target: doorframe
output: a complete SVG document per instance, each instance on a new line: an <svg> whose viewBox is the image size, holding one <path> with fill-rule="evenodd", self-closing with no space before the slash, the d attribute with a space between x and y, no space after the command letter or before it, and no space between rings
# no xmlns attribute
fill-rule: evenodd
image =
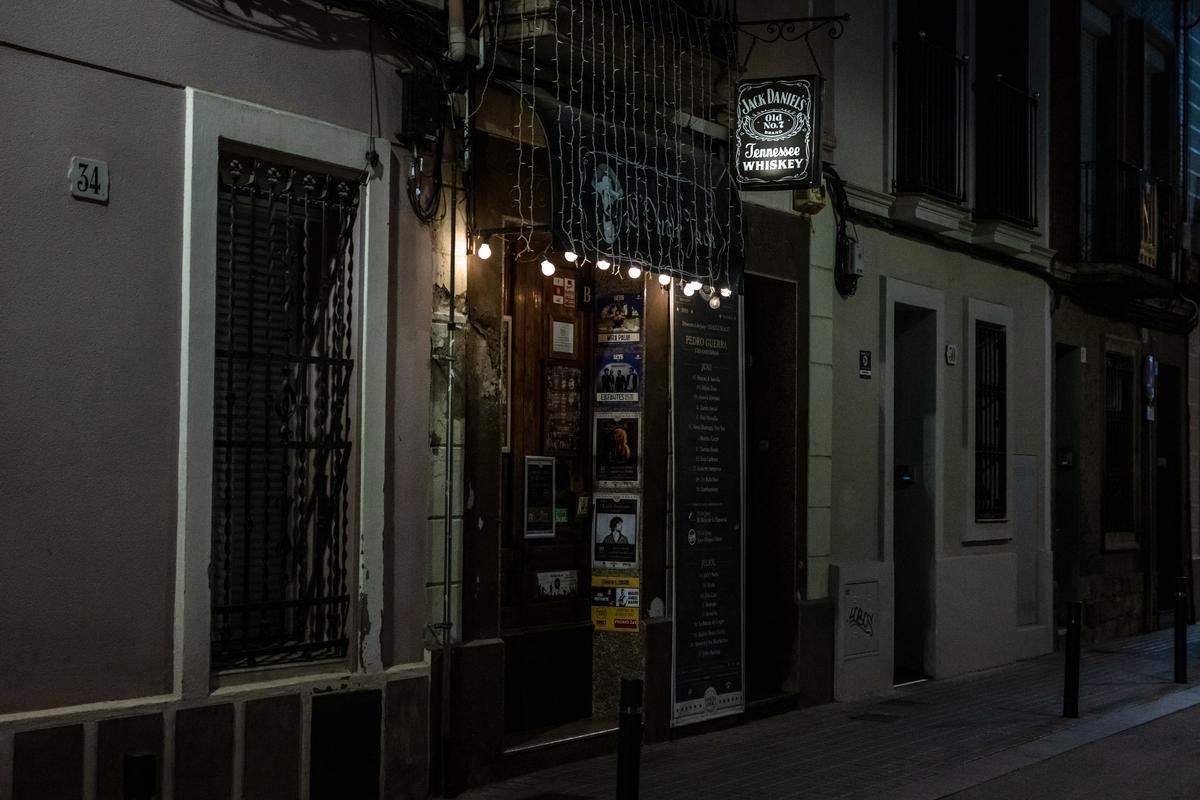
<svg viewBox="0 0 1200 800"><path fill-rule="evenodd" d="M899 578L895 573L894 542L894 471L895 335L896 306L901 304L933 312L935 317L935 341L934 500L934 537L929 575L930 617L925 646L925 666L928 674L937 675L937 620L938 614L937 563L943 550L944 530L945 445L944 422L946 412L944 360L941 353L945 340L945 292L939 289L883 276L880 349L883 354L883 381L880 410L880 478L882 489L880 550L883 562L893 571L891 595L885 599L889 610L886 623L890 630L891 651L887 660L894 660L895 644L895 588Z"/></svg>
<svg viewBox="0 0 1200 800"><path fill-rule="evenodd" d="M894 458L895 347L894 330L896 305L900 304L932 311L935 315L935 341L939 346L945 342L945 293L941 290L884 276L880 350L883 354L883 381L880 417L881 452L880 479L883 492L880 551L884 562L894 562L894 482L892 473ZM944 437L945 399L945 371L940 352L935 349L935 423L934 542L934 560L943 550L944 527L945 441Z"/></svg>

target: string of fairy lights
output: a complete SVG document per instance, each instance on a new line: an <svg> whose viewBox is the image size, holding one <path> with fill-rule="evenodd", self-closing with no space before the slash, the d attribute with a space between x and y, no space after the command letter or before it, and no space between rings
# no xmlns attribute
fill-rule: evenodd
<svg viewBox="0 0 1200 800"><path fill-rule="evenodd" d="M517 103L513 134L517 143L511 205L518 211L513 240L517 258L540 261L543 274L553 276L558 268L554 259L637 280L648 274L666 288L676 283L687 297L698 293L714 307L731 295L742 249L740 212L728 167L707 125L733 107L736 46L728 16L700 15L671 0L511 0L502 6L509 21L504 42L515 55ZM573 148L570 157L550 158L549 168L538 166L529 143L538 141L538 126L554 126L561 148ZM554 221L555 251L537 233L546 227L535 222L535 212L548 195ZM478 243L477 256L488 259L492 249L486 238Z"/></svg>

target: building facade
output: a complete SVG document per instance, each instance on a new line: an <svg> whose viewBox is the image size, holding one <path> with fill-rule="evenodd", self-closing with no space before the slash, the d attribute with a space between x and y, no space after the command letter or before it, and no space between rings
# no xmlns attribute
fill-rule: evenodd
<svg viewBox="0 0 1200 800"><path fill-rule="evenodd" d="M435 322L454 338L448 383L434 366L433 425L454 438L434 437L429 589L450 601L450 614L432 597L430 624L451 632L434 653L439 745L445 792L614 746L621 678L643 678L647 739L665 739L682 725L791 708L832 697L830 605L803 603L801 569L805 559L809 227L786 191L772 201L738 202L727 175L732 86L739 72L732 4L550 3L489 3L481 9L489 47L465 92L454 127L469 130L458 204L463 259L439 277L435 295L445 300ZM688 338L688 323L708 332Z"/></svg>
<svg viewBox="0 0 1200 800"><path fill-rule="evenodd" d="M1078 103L1056 105L1052 126L1053 168L1052 236L1064 285L1054 319L1056 485L1054 526L1058 606L1069 600L1083 601L1085 631L1098 640L1160 628L1173 620L1179 577L1190 577L1191 551L1187 432L1188 333L1196 323L1196 306L1186 295L1189 256L1180 235L1187 194L1187 162L1182 148L1183 4L1150 2L1117 4L1084 2L1057 6L1051 21L1057 47L1052 62L1052 92L1078 97Z"/></svg>
<svg viewBox="0 0 1200 800"><path fill-rule="evenodd" d="M117 2L100 9L76 3L9 3L0 14L0 97L7 111L0 161L9 188L3 230L4 364L23 379L5 380L0 503L4 508L0 673L0 795L7 798L218 797L424 797L427 793L429 672L424 650L424 561L429 311L433 248L402 195L407 158L388 141L402 125L396 69L406 57L382 24L340 7Z"/></svg>
<svg viewBox="0 0 1200 800"><path fill-rule="evenodd" d="M1053 648L1052 557L1050 546L1050 365L1047 359L1053 301L1047 221L1047 89L1049 74L1049 21L1040 7L959 2L901 2L838 3L831 11L851 13L843 34L818 53L827 80L825 127L829 208L813 217L812 292L822 285L823 322L813 321L810 374L812 410L810 448L810 516L829 520L820 560L809 557L809 595L831 598L837 622L832 645L836 696L845 700L910 680L946 677L1048 652Z"/></svg>
<svg viewBox="0 0 1200 800"><path fill-rule="evenodd" d="M647 741L1050 653L1068 601L1082 600L1093 640L1153 629L1172 619L1176 581L1196 558L1198 353L1190 236L1198 118L1184 94L1194 55L1186 4L1112 0L990 3L979 0L818 0L790 27L771 0L354 0L302 3L118 0L100 12L63 1L0 10L0 103L12 120L0 145L3 363L20 376L3 384L0 563L0 797L427 797L614 748L623 680L641 679ZM804 85L814 187L736 186L737 83L787 77Z"/></svg>

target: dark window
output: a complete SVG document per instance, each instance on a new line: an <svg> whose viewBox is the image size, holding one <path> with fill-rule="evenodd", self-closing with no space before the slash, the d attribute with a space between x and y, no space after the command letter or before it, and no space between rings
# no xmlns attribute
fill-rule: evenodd
<svg viewBox="0 0 1200 800"><path fill-rule="evenodd" d="M954 3L946 0L905 0L899 7L898 39L895 43L896 70L895 191L900 192L927 193L957 203L963 200L966 68L968 62L957 54Z"/></svg>
<svg viewBox="0 0 1200 800"><path fill-rule="evenodd" d="M976 46L976 123L975 127L976 217L980 219L999 219L1030 227L1037 226L1037 98L1028 88L1028 7L1024 0L1002 3L981 3L978 7Z"/></svg>
<svg viewBox="0 0 1200 800"><path fill-rule="evenodd" d="M353 517L352 478L355 269L354 235L359 193L358 181L223 151L220 158L216 306L212 563L212 666L215 670L344 657L347 651Z"/></svg>
<svg viewBox="0 0 1200 800"><path fill-rule="evenodd" d="M978 522L1006 519L1007 479L1006 331L1004 326L976 321L975 374L975 510Z"/></svg>
<svg viewBox="0 0 1200 800"><path fill-rule="evenodd" d="M1131 532L1135 531L1134 502L1134 463L1133 361L1128 355L1107 352L1105 362L1105 437L1104 490L1102 504L1104 532Z"/></svg>

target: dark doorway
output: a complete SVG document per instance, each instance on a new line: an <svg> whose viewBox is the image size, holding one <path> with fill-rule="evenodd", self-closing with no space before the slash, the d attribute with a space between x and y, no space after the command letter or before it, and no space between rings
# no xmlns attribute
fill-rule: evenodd
<svg viewBox="0 0 1200 800"><path fill-rule="evenodd" d="M592 626L590 618L590 533L588 512L580 512L577 498L591 494L591 440L585 428L591 417L592 313L581 300L589 289L588 274L559 258L558 283L543 274L537 260L509 256L510 288L506 309L511 313L511 439L505 474L508 505L500 552L501 635L505 643L505 724L510 744L519 744L533 735L555 738L556 727L588 718L592 712ZM526 486L526 458L554 459L553 485L536 492ZM572 346L554 350L553 325L557 322L572 325ZM542 506L538 532L530 532L527 516L533 505ZM573 436L549 435L553 412L558 433L575 428ZM572 279L570 303L566 302L564 278ZM550 534L544 524L555 520Z"/></svg>
<svg viewBox="0 0 1200 800"><path fill-rule="evenodd" d="M1053 530L1054 598L1055 619L1059 625L1065 625L1067 603L1078 598L1078 587L1082 541L1079 466L1080 450L1080 418L1083 412L1081 395L1082 373L1081 350L1077 347L1060 344L1056 348L1054 383L1053 435L1054 439Z"/></svg>
<svg viewBox="0 0 1200 800"><path fill-rule="evenodd" d="M796 549L798 474L797 437L797 292L795 283L747 274L744 295L746 395L746 585L746 668L748 700L755 701L783 694L792 667L797 624L796 583Z"/></svg>
<svg viewBox="0 0 1200 800"><path fill-rule="evenodd" d="M1179 368L1160 364L1155 414L1156 441L1155 492L1155 514L1154 569L1159 627L1170 625L1173 619L1177 578L1183 574L1183 535L1182 494L1184 485L1183 436L1181 405L1183 401Z"/></svg>
<svg viewBox="0 0 1200 800"><path fill-rule="evenodd" d="M898 304L895 309L894 346L894 397L893 420L894 454L893 475L895 483L893 513L894 532L895 610L894 679L899 684L929 676L933 596L931 581L934 552L936 492L936 383L938 363L936 311Z"/></svg>

